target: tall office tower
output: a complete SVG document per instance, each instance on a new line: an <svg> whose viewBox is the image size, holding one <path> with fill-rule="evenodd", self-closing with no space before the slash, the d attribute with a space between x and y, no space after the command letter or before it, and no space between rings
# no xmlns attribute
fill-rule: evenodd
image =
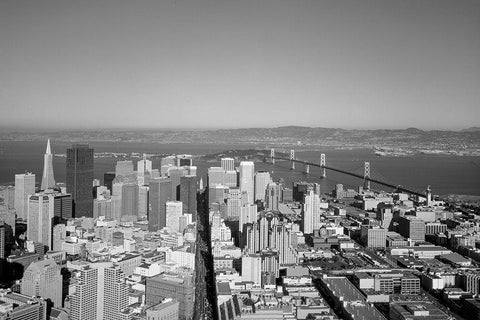
<svg viewBox="0 0 480 320"><path fill-rule="evenodd" d="M215 186L209 187L208 192L208 198L209 208L212 208L212 204L215 203L220 203L218 204L224 203L227 198L228 193L229 189L228 187L220 185Z"/></svg>
<svg viewBox="0 0 480 320"><path fill-rule="evenodd" d="M313 232L314 222L315 216L320 215L320 198L318 194L314 194L313 190L310 190L308 195L305 195L305 200L304 200L302 220L303 226L303 234L312 234Z"/></svg>
<svg viewBox="0 0 480 320"><path fill-rule="evenodd" d="M260 254L251 254L249 255L244 255L242 258L242 281L248 282L252 282L256 285L260 285L261 283L262 258Z"/></svg>
<svg viewBox="0 0 480 320"><path fill-rule="evenodd" d="M226 171L225 174L225 185L229 187L237 187L238 185L238 175L237 171L233 170L231 171Z"/></svg>
<svg viewBox="0 0 480 320"><path fill-rule="evenodd" d="M54 192L56 193L53 193L54 199L54 224L59 223L66 220L72 218L72 202L73 202L71 194L63 194L58 192Z"/></svg>
<svg viewBox="0 0 480 320"><path fill-rule="evenodd" d="M254 204L250 204L252 205L245 205L240 208L239 224L239 228L241 232L242 230L244 225L248 223L253 223L258 220L257 219L258 214L257 210L257 206Z"/></svg>
<svg viewBox="0 0 480 320"><path fill-rule="evenodd" d="M272 231L273 231L275 226L279 223L278 215L271 212L262 212L259 216L258 220L259 244L259 250L274 249L274 244L275 245Z"/></svg>
<svg viewBox="0 0 480 320"><path fill-rule="evenodd" d="M54 196L51 194L47 194L42 192L32 195L30 195L28 200L27 239L36 242L52 248L52 236L54 212Z"/></svg>
<svg viewBox="0 0 480 320"><path fill-rule="evenodd" d="M93 201L92 186L94 162L94 150L87 145L89 144L77 144L67 149L66 169L67 193L72 194L73 200L73 216L78 218L83 216L88 217L93 217Z"/></svg>
<svg viewBox="0 0 480 320"><path fill-rule="evenodd" d="M134 166L133 162L129 160L124 160L126 161L117 161L115 168L115 172L116 176L126 176L130 175L134 173Z"/></svg>
<svg viewBox="0 0 480 320"><path fill-rule="evenodd" d="M147 172L151 172L152 170L152 161L147 159L146 156L146 154L143 154L143 158L137 162L137 174L143 174Z"/></svg>
<svg viewBox="0 0 480 320"><path fill-rule="evenodd" d="M244 249L243 247L245 253L251 254L255 253L260 250L260 241L259 236L260 238L259 227L259 222L257 221L252 223L248 223L244 225L245 234L243 238L244 238L244 245L245 243Z"/></svg>
<svg viewBox="0 0 480 320"><path fill-rule="evenodd" d="M247 203L249 204L254 203L254 163L250 161L241 161L239 168L240 191L247 191Z"/></svg>
<svg viewBox="0 0 480 320"><path fill-rule="evenodd" d="M231 188L228 190L227 199L227 217L239 217L240 214L240 210L243 204L242 201L242 193L240 189L238 188Z"/></svg>
<svg viewBox="0 0 480 320"><path fill-rule="evenodd" d="M192 166L193 164L192 159L192 155L182 154L184 155L176 155L176 166L180 167L183 166Z"/></svg>
<svg viewBox="0 0 480 320"><path fill-rule="evenodd" d="M24 174L15 174L15 207L17 218L27 219L28 207L28 196L35 193L35 174L29 173L28 172Z"/></svg>
<svg viewBox="0 0 480 320"><path fill-rule="evenodd" d="M179 229L179 220L182 215L182 202L180 201L167 201L166 204L166 227L170 229L171 232L180 232Z"/></svg>
<svg viewBox="0 0 480 320"><path fill-rule="evenodd" d="M272 180L270 174L268 171L261 171L255 173L255 201L259 200L261 201L265 201L266 188L268 184L273 181Z"/></svg>
<svg viewBox="0 0 480 320"><path fill-rule="evenodd" d="M181 167L170 167L168 171L168 174L172 182L172 187L171 185L172 191L172 200L180 200L180 179L182 176L186 176L188 172L185 168Z"/></svg>
<svg viewBox="0 0 480 320"><path fill-rule="evenodd" d="M52 258L33 262L27 267L24 273L21 284L21 293L30 296L39 296L45 299L50 299L55 307L62 307L62 276L60 272L60 267Z"/></svg>
<svg viewBox="0 0 480 320"><path fill-rule="evenodd" d="M197 176L184 176L180 178L180 200L183 204L183 213L191 213L195 222L196 217L197 209Z"/></svg>
<svg viewBox="0 0 480 320"><path fill-rule="evenodd" d="M226 171L233 171L235 170L234 163L234 159L232 158L221 158L221 167Z"/></svg>
<svg viewBox="0 0 480 320"><path fill-rule="evenodd" d="M180 274L164 273L154 277L147 277L146 280L145 290L146 304L151 305L157 304L167 298L171 298L178 301L180 307L178 319L183 320L193 319L195 289L192 275L186 274Z"/></svg>
<svg viewBox="0 0 480 320"><path fill-rule="evenodd" d="M406 238L416 241L425 241L425 231L426 229L424 221L418 218L411 216L403 216L398 219L399 227L399 233Z"/></svg>
<svg viewBox="0 0 480 320"><path fill-rule="evenodd" d="M104 186L106 186L110 191L111 192L113 191L112 187L113 187L112 183L115 178L115 172L108 172L104 173Z"/></svg>
<svg viewBox="0 0 480 320"><path fill-rule="evenodd" d="M138 193L138 216L139 218L143 217L147 217L148 215L149 210L148 199L149 186L139 186Z"/></svg>
<svg viewBox="0 0 480 320"><path fill-rule="evenodd" d="M79 271L74 292L70 297L70 318L73 320L81 320L100 319L97 315L97 296L99 287L98 284L98 271L99 270L85 266Z"/></svg>
<svg viewBox="0 0 480 320"><path fill-rule="evenodd" d="M0 259L5 259L6 235L5 229L4 222L0 220Z"/></svg>
<svg viewBox="0 0 480 320"><path fill-rule="evenodd" d="M55 186L55 182L53 168L53 156L51 152L50 141L48 138L46 150L44 157L44 166L41 184L41 190L45 190L49 188L53 188Z"/></svg>
<svg viewBox="0 0 480 320"><path fill-rule="evenodd" d="M149 231L156 231L166 226L166 202L172 200L172 181L170 178L162 177L163 178L155 179L150 181L149 190L149 203L150 211L148 217L148 227Z"/></svg>
<svg viewBox="0 0 480 320"><path fill-rule="evenodd" d="M243 248L245 247L247 240L246 236L247 234L247 224L252 224L256 222L258 213L257 212L257 205L253 204L251 205L245 205L240 208L239 224L240 238L240 247Z"/></svg>
<svg viewBox="0 0 480 320"><path fill-rule="evenodd" d="M266 198L266 209L269 210L274 211L278 211L278 208L281 196L281 186L274 182L272 182L267 185L265 200Z"/></svg>
<svg viewBox="0 0 480 320"><path fill-rule="evenodd" d="M125 275L119 266L111 266L103 269L104 297L100 303L104 302L103 311L103 320L114 320L121 319L122 312L128 305L128 286L125 282ZM99 273L102 272L99 268Z"/></svg>
<svg viewBox="0 0 480 320"><path fill-rule="evenodd" d="M125 183L122 188L121 203L122 210L121 211L121 216L123 217L127 216L138 217L138 206L139 200L138 202L139 188L136 183Z"/></svg>
<svg viewBox="0 0 480 320"><path fill-rule="evenodd" d="M7 209L14 209L15 207L15 187L10 185L11 186L7 186L5 193L5 203L7 207Z"/></svg>
<svg viewBox="0 0 480 320"><path fill-rule="evenodd" d="M296 249L296 245L293 240L294 234L298 233L300 229L298 224L292 223L279 222L274 227L272 232L273 240L273 247L278 251L279 255L279 261L280 265L290 265L294 264L298 262L298 254Z"/></svg>
<svg viewBox="0 0 480 320"><path fill-rule="evenodd" d="M221 167L209 167L207 171L208 183L208 187L212 187L225 184L225 170Z"/></svg>
<svg viewBox="0 0 480 320"><path fill-rule="evenodd" d="M279 275L279 256L277 251L273 250L262 250L260 255L261 255L262 270L262 274L264 273L273 274L276 279ZM274 285L275 283L275 279L273 279L273 283Z"/></svg>

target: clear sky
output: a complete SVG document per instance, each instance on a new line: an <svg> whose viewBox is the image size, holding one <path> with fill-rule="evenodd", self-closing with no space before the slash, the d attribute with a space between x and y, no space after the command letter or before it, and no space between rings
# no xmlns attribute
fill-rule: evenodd
<svg viewBox="0 0 480 320"><path fill-rule="evenodd" d="M408 127L452 129L480 126L480 0L216 0L169 1L153 0L0 0L0 126L18 127L85 128L114 127L183 128L269 127L289 125L354 128L404 128Z"/></svg>

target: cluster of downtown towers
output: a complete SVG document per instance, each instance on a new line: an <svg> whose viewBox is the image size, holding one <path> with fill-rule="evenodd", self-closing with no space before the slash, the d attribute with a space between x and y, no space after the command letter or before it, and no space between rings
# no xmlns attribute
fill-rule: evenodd
<svg viewBox="0 0 480 320"><path fill-rule="evenodd" d="M197 188L197 180L196 176L190 175L184 176L182 173L178 175L174 174L169 178L164 177L159 179L150 180L149 197L149 204L147 205L148 219L149 230L158 230L166 226L166 213L165 202L173 200L181 200L183 204L182 208L184 213L197 213L197 202L196 198ZM67 193L72 195L73 202L72 211L73 217L94 217L93 199L92 190L92 181L94 181L94 150L87 144L76 144L67 149L66 158L66 189ZM105 176L105 185L109 185L112 190L111 179L115 178L107 173ZM193 214L192 219L196 220L195 214ZM44 176L49 174L44 172Z"/></svg>

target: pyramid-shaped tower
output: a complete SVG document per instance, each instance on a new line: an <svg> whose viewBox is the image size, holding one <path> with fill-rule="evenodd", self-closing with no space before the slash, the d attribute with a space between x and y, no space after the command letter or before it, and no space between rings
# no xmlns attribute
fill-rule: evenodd
<svg viewBox="0 0 480 320"><path fill-rule="evenodd" d="M53 188L55 185L54 175L53 168L53 156L51 152L50 141L48 138L46 150L44 157L44 166L41 185L41 190L45 190L49 188Z"/></svg>

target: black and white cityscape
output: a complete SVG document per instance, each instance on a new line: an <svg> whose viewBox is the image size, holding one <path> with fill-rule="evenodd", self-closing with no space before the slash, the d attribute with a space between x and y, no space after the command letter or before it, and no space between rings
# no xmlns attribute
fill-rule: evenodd
<svg viewBox="0 0 480 320"><path fill-rule="evenodd" d="M0 0L0 320L427 320L480 320L480 1L476 0L261 0L97 0Z"/></svg>

